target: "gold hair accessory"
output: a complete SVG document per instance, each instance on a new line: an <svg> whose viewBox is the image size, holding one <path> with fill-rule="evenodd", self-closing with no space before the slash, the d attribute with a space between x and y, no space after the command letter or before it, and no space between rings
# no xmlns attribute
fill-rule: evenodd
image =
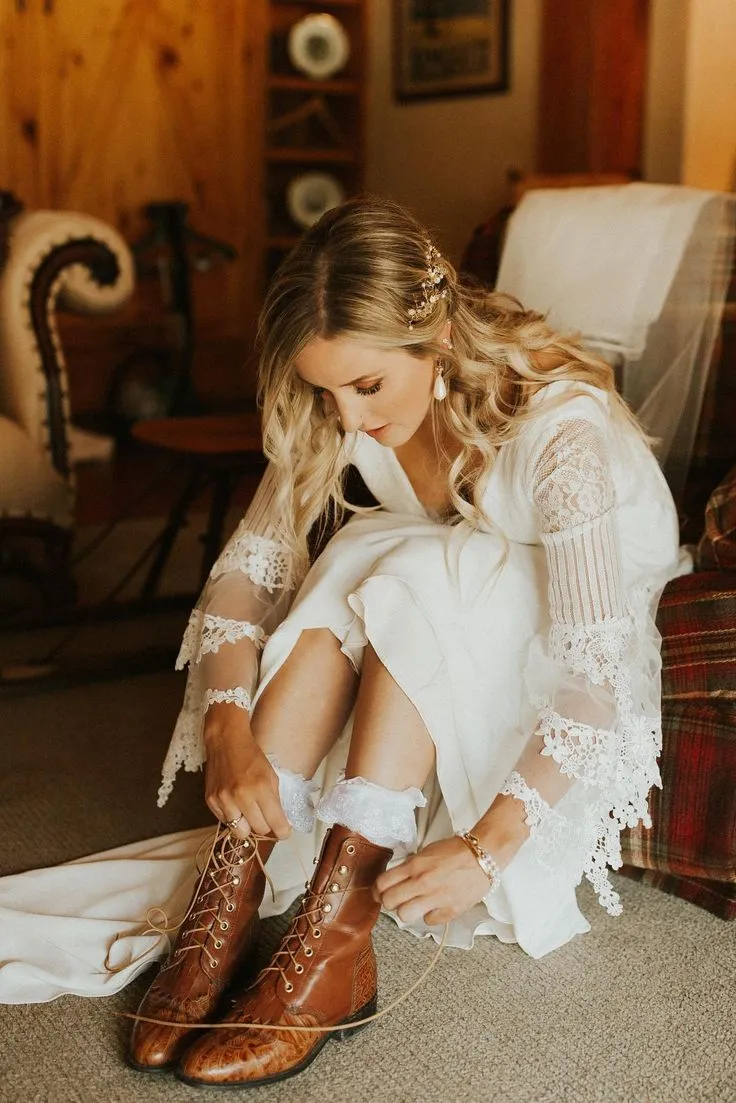
<svg viewBox="0 0 736 1103"><path fill-rule="evenodd" d="M471 851L483 871L491 882L489 892L495 891L500 883L501 873L496 861L490 853L482 847L477 837L469 832L456 832L457 837L461 839Z"/></svg>
<svg viewBox="0 0 736 1103"><path fill-rule="evenodd" d="M426 253L427 273L421 284L422 293L420 297L415 298L415 305L408 310L409 323L408 328L412 330L416 322L423 321L430 315L435 305L440 299L449 297L449 288L440 286L447 280L447 270L444 264L443 259L436 247L430 244Z"/></svg>

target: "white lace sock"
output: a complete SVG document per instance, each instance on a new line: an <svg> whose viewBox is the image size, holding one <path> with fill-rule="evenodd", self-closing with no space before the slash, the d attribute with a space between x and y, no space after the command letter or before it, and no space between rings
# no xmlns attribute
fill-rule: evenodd
<svg viewBox="0 0 736 1103"><path fill-rule="evenodd" d="M391 790L361 777L342 778L322 797L317 806L316 814L319 819L330 826L337 823L357 832L374 844L408 853L415 851L417 847L417 837L415 809L426 805L426 799L418 788L411 787L401 791Z"/></svg>
<svg viewBox="0 0 736 1103"><path fill-rule="evenodd" d="M280 765L276 757L268 753L267 757L279 780L279 796L282 807L287 819L296 832L308 833L313 830L315 819L315 812L312 794L320 788L312 779L308 779Z"/></svg>

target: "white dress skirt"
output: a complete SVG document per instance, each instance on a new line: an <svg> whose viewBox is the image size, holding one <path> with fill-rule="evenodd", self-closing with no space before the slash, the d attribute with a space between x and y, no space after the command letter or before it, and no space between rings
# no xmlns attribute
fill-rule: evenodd
<svg viewBox="0 0 736 1103"><path fill-rule="evenodd" d="M167 798L177 768L200 769L204 760L203 719L210 702L224 700L252 709L306 629L325 628L335 634L348 661L358 673L368 643L419 713L436 748L436 765L418 815L419 846L471 828L502 790L524 802L529 834L503 872L499 889L449 926L448 944L470 948L476 935L491 934L539 958L590 927L576 903L576 886L587 875L610 914L621 910L606 873L620 863L619 830L647 818L647 794L659 780L659 638L653 617L665 581L681 572L674 505L655 459L627 421L611 417L605 396L590 387L553 384L544 389L550 408L500 452L484 500L493 523L479 529L438 522L420 505L394 453L360 434L352 458L382 509L354 516L332 540L299 586L289 592L286 553L276 538L267 483L221 555L185 635L180 659L190 667L184 702L165 765L161 799ZM168 950L168 938L146 927L146 910L161 906L169 915L182 914L193 885L195 853L211 833L202 829L144 841L59 867L0 878L0 1001L39 1002L67 993L105 995L117 990ZM266 894L261 915L281 914L303 890L326 827L318 822L313 833L294 833L275 848L267 867L276 895ZM320 796L338 779L346 763L351 721L315 775ZM415 935L440 938L443 930L417 921L408 927Z"/></svg>
<svg viewBox="0 0 736 1103"><path fill-rule="evenodd" d="M269 639L262 656L259 695L287 659L303 629L327 628L334 633L357 673L367 643L420 714L436 748L436 770L425 789L428 805L418 813L419 846L471 828L489 806L488 793L497 794L528 741L523 694L514 691L522 683L531 638L548 627L545 556L542 547L506 543L496 535L440 524L430 519L378 513L352 519L332 540L310 572L287 617ZM576 905L575 884L526 875L524 846L503 874L502 886L493 896L451 924L446 944L470 948L476 934L496 934L503 942L517 942L536 958L590 928ZM295 836L277 848L268 870L284 892L275 905L278 912L303 887L302 865L294 863L290 849L300 847L307 868L314 852L314 841ZM351 721L318 774L321 790L333 783L346 766ZM418 921L410 925L412 932L442 938L443 929ZM493 562L502 564L498 572L488 571Z"/></svg>

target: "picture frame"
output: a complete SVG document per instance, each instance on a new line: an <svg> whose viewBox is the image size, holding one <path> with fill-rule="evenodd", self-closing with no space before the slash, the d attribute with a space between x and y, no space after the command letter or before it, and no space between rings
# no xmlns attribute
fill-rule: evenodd
<svg viewBox="0 0 736 1103"><path fill-rule="evenodd" d="M399 102L421 99L506 92L509 86L508 51L510 0L394 0L394 92Z"/></svg>

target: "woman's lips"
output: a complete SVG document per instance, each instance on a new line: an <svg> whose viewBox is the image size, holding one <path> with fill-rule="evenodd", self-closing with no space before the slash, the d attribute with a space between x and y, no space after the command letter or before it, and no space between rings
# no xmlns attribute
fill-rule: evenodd
<svg viewBox="0 0 736 1103"><path fill-rule="evenodd" d="M368 434L373 437L377 437L387 428L387 424L383 424L385 425L372 429L363 430Z"/></svg>

